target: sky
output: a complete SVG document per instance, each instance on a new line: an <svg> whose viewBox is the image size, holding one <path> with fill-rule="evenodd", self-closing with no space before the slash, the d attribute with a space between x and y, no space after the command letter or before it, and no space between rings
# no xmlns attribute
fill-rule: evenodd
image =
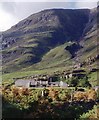
<svg viewBox="0 0 99 120"><path fill-rule="evenodd" d="M57 8L72 9L87 8L91 9L97 6L97 4L98 0L0 0L0 31L4 31L8 29L12 26L16 24L20 21L24 19L32 14L40 11L46 9Z"/></svg>

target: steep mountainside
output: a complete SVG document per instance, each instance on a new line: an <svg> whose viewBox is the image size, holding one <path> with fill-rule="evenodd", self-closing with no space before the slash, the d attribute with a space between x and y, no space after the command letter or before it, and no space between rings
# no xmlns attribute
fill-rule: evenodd
<svg viewBox="0 0 99 120"><path fill-rule="evenodd" d="M81 41L80 42L80 43L83 47L83 49L79 51L79 52L78 56L80 57L81 55L81 59L83 62L83 60L88 58L89 57L96 57L98 53L97 49L98 51L98 45L99 47L98 42L97 34L98 32L98 27L99 21L98 23L99 14L99 10L95 8L96 9L92 9L90 12L89 19L89 21L86 26L84 30L83 36ZM83 55L84 53L84 57Z"/></svg>
<svg viewBox="0 0 99 120"><path fill-rule="evenodd" d="M38 13L32 15L20 22L7 31L3 32L2 46L3 60L3 72L12 72L20 70L33 70L53 68L64 67L70 67L73 63L74 59L77 59L77 57L81 58L81 60L83 60L94 51L94 48L96 48L95 44L90 46L87 44L89 44L91 40L96 39L95 35L96 27L96 20L95 16L96 14L96 10L80 9L73 10L69 9L51 9L49 10L45 10Z"/></svg>

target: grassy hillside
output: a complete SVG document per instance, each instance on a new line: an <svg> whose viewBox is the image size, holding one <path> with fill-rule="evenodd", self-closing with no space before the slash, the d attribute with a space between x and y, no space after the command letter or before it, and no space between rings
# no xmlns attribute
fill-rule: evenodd
<svg viewBox="0 0 99 120"><path fill-rule="evenodd" d="M52 74L56 71L60 72L70 70L70 71L74 69L73 67L79 63L87 62L82 67L81 69L85 69L87 72L90 68L97 67L97 60L96 60L90 65L87 63L89 62L88 58L91 57L91 58L96 56L97 54L97 33L96 22L95 14L96 16L96 11L90 12L90 10L66 10L62 9L62 10L58 9L60 10L46 10L36 14L32 15L11 28L10 30L4 32L3 35L3 48L2 52L3 56L3 79L4 81L8 80L12 80L13 78L25 76L30 76L34 74ZM96 85L96 77L92 77L96 75L89 74L89 81L94 84ZM53 21L54 19L54 22L50 22ZM78 61L76 60L79 59Z"/></svg>
<svg viewBox="0 0 99 120"><path fill-rule="evenodd" d="M66 45L64 44L71 41L74 42L78 41L78 40L82 34L86 24L87 23L89 18L88 17L90 10L86 9L79 10L59 9L53 9L51 10L45 10L38 13L32 15L25 19L21 21L10 29L4 32L3 35L2 47L3 51L2 50L3 56L3 73L9 73L13 72L18 71L24 68L28 70L28 67L35 69L52 68L59 66L58 67L66 66L65 64L71 63L70 62L71 60L69 59L72 54L65 50ZM70 60L69 62L67 61Z"/></svg>

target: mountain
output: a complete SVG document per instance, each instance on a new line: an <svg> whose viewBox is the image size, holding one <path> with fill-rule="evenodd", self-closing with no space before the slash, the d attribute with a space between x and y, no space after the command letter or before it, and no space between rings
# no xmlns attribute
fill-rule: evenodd
<svg viewBox="0 0 99 120"><path fill-rule="evenodd" d="M40 70L49 69L58 70L58 68L62 70L61 68L70 69L73 65L73 63L79 56L80 62L82 62L86 59L92 55L97 55L96 51L97 45L93 44L93 42L96 42L96 30L97 30L96 25L96 20L95 15L96 17L97 13L96 9L88 10L90 9L48 9L32 15L25 19L21 21L17 24L13 26L8 30L2 33L3 34L2 45L2 49L3 69L3 73L15 72L16 71Z"/></svg>
<svg viewBox="0 0 99 120"><path fill-rule="evenodd" d="M97 36L99 21L98 23L99 14L99 10L97 8L93 8L95 9L90 10L89 20L88 23L87 23L85 28L84 31L82 39L82 41L80 41L80 45L81 43L83 45L83 49L80 51L78 52L81 54L84 54L85 58L84 56L84 59L87 59L89 57L93 57L97 56L98 52L97 50L98 46L98 40ZM83 55L82 55L81 59L83 60Z"/></svg>

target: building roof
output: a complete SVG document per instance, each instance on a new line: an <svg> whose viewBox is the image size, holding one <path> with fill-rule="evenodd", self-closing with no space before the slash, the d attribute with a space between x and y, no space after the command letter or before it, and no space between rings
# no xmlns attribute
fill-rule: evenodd
<svg viewBox="0 0 99 120"><path fill-rule="evenodd" d="M35 85L35 81L33 80L20 80L22 79L15 81L15 85L18 86L26 86L31 83L31 85Z"/></svg>

